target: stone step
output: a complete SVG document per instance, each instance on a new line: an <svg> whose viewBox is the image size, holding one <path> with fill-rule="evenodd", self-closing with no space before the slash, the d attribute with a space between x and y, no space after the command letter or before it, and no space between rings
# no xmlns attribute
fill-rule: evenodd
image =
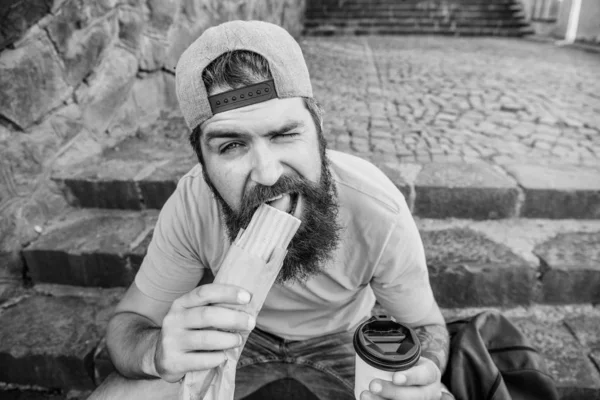
<svg viewBox="0 0 600 400"><path fill-rule="evenodd" d="M514 5L520 3L516 0L433 0L426 2L419 0L311 0L307 2L307 8L324 7L343 7L360 5L363 6L377 6L384 5L404 7L414 6L418 6L425 9L442 7L453 8L460 8L472 6L478 6L482 7L489 6Z"/></svg>
<svg viewBox="0 0 600 400"><path fill-rule="evenodd" d="M336 35L347 36L369 35L373 36L378 35L434 35L457 36L490 36L513 37L521 37L533 34L533 29L529 27L519 28L507 28L463 27L450 28L440 27L376 27L366 28L362 27L358 28L352 27L346 28L331 26L321 26L313 28L308 28L303 30L303 36L332 36Z"/></svg>
<svg viewBox="0 0 600 400"><path fill-rule="evenodd" d="M107 322L117 301L124 291L76 288L54 285L37 285L26 295L0 307L0 337L5 338L0 343L0 381L20 385L35 385L39 393L43 393L42 388L55 389L44 397L13 397L17 399L64 399L59 393L71 390L88 391L101 382L113 369L103 339ZM538 305L530 307L501 308L442 309L447 320L474 315L488 309L500 311L519 327L534 347L544 355L548 368L556 383L563 400L600 399L600 334L597 328L600 324L600 308L587 305L543 306ZM10 398L11 392L0 391L0 398Z"/></svg>
<svg viewBox="0 0 600 400"><path fill-rule="evenodd" d="M441 305L447 307L518 305L537 303L563 303L600 302L600 267L597 262L600 257L600 220L546 220L512 219L492 221L421 219L417 219L426 253L432 287ZM116 210L81 209L73 211L48 225L40 237L22 251L33 283L56 283L83 286L126 286L130 284L146 252L157 212L136 212Z"/></svg>
<svg viewBox="0 0 600 400"><path fill-rule="evenodd" d="M37 388L59 389L66 391L70 389L89 390L94 388L94 352L105 333L106 325L116 304L124 292L120 289L79 288L59 285L38 285L21 296L0 305L0 382L21 385L33 385ZM18 398L35 398L36 393L41 396L45 394L38 389ZM10 387L5 391L7 399L11 392ZM1 391L0 398L5 398Z"/></svg>
<svg viewBox="0 0 600 400"><path fill-rule="evenodd" d="M363 9L355 9L353 10L334 10L327 12L320 10L315 10L305 13L305 20L311 20L321 18L374 18L389 19L394 18L399 19L428 17L433 18L463 20L478 19L486 19L490 20L499 19L525 18L525 14L521 10L512 9L491 11L481 10L467 10L451 14L437 13L430 13L417 10L401 10L397 12L395 10Z"/></svg>
<svg viewBox="0 0 600 400"><path fill-rule="evenodd" d="M159 131L161 135L153 134L139 134L123 141L94 159L86 160L77 166L65 162L63 167L54 171L52 178L65 188L69 198L78 206L93 208L128 209L138 210L146 208L159 209L174 190L178 179L192 168L198 162L185 137L188 131L186 124L182 117L161 119L151 126L149 131Z"/></svg>
<svg viewBox="0 0 600 400"><path fill-rule="evenodd" d="M487 11L519 10L523 9L522 5L517 2L466 2L454 7L442 7L435 5L425 6L421 3L415 2L371 2L365 3L358 1L349 1L342 4L327 2L316 4L308 4L306 8L306 12L316 12L347 11L363 9L402 12L410 11L456 13L482 10Z"/></svg>
<svg viewBox="0 0 600 400"><path fill-rule="evenodd" d="M78 209L69 212L56 219L52 223L35 242L28 246L23 252L29 275L34 282L44 282L82 286L96 286L103 287L126 286L131 283L144 256L156 221L157 211L151 210L140 212L120 210Z"/></svg>
<svg viewBox="0 0 600 400"><path fill-rule="evenodd" d="M444 27L455 29L466 28L517 28L528 26L527 22L514 19L481 19L467 20L436 18L430 18L426 16L422 18L320 18L315 18L306 20L304 25L306 29L322 26L330 26L355 29L364 28L371 28L384 29L395 28Z"/></svg>
<svg viewBox="0 0 600 400"><path fill-rule="evenodd" d="M501 166L480 162L469 163L455 162L417 164L384 162L373 156L372 161L377 164L405 195L415 216L430 218L444 218L495 219L518 217L564 219L568 218L589 219L600 219L600 168L554 165L517 164ZM170 140L163 135L149 136L140 135L128 139L96 159L91 159L82 164L68 166L53 172L52 178L61 186L73 205L79 207L140 210L145 209L160 209L175 188L177 180L197 163L195 156L186 140L181 138ZM356 153L346 146L343 150L350 153Z"/></svg>

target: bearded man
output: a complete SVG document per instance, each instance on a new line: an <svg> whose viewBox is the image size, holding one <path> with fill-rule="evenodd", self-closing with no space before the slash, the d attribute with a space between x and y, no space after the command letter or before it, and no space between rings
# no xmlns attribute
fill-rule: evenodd
<svg viewBox="0 0 600 400"><path fill-rule="evenodd" d="M376 299L395 320L415 328L422 343L422 357L416 365L405 371L395 373L391 382L375 378L360 399L440 399L442 395L441 375L446 365L449 341L444 321L430 288L421 238L402 194L380 170L363 159L327 149L322 129L322 112L313 97L308 70L299 45L285 30L269 23L233 21L208 29L182 54L176 69L177 92L182 113L191 130L190 141L200 163L180 180L176 190L162 209L147 254L133 284L119 304L108 328L107 341L111 357L119 373L111 375L91 398L176 398L180 379L188 372L214 368L225 361L224 351L242 344L240 332L252 330L238 363L235 398L240 399L281 378L295 378L320 399L353 399L355 353L351 342L355 328L370 317ZM216 271L239 230L246 227L258 206L265 202L303 221L291 243L277 282L272 288L256 321L246 313L215 305L248 303L252 294L232 285L206 284L196 287L207 270Z"/></svg>

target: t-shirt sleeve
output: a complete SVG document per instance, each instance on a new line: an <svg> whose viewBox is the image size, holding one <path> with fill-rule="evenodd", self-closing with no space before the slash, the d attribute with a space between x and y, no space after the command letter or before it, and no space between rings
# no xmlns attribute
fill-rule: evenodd
<svg viewBox="0 0 600 400"><path fill-rule="evenodd" d="M399 322L410 324L425 318L429 313L434 302L434 298L430 284L422 241L414 220L405 202L402 205L396 219L389 232L373 277L371 281L371 286L379 303Z"/></svg>
<svg viewBox="0 0 600 400"><path fill-rule="evenodd" d="M179 186L164 205L159 215L147 253L135 278L135 283L144 294L156 300L170 302L193 289L204 275L204 268L193 245L193 235L190 235L190 227L191 221L187 216L186 207Z"/></svg>

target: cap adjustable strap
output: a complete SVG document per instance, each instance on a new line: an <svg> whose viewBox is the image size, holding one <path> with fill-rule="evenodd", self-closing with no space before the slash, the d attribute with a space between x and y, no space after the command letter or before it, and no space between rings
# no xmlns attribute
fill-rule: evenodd
<svg viewBox="0 0 600 400"><path fill-rule="evenodd" d="M236 89L210 96L208 98L213 115L222 112L262 102L272 99L277 97L273 79L263 82Z"/></svg>

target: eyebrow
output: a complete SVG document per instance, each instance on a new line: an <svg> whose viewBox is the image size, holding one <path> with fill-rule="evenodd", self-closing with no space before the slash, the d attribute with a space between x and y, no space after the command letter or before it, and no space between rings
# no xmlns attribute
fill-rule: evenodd
<svg viewBox="0 0 600 400"><path fill-rule="evenodd" d="M244 138L246 139L252 136L251 134L245 132L233 131L230 129L220 129L216 128L215 130L207 132L205 135L205 142L208 143L215 139L240 139ZM264 136L273 136L278 134L282 134L305 125L302 121L290 121L282 126L281 128L267 132Z"/></svg>

